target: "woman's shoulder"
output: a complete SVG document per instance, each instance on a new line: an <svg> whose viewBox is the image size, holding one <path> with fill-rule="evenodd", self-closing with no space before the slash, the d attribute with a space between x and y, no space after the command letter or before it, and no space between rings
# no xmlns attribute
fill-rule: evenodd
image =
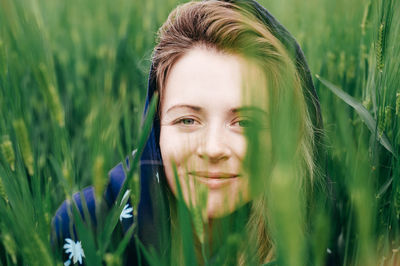
<svg viewBox="0 0 400 266"><path fill-rule="evenodd" d="M56 246L64 245L63 243L67 238L77 239L73 218L73 206L75 205L81 216L83 221L88 221L90 218L90 224L96 228L99 211L100 208L102 212L106 212L112 208L116 201L126 178L126 174L122 161L109 171L108 175L109 179L100 203L96 201L94 186L87 187L73 194L71 200L65 199L57 210L52 220L52 244ZM133 209L128 201L124 207L124 210L120 219L124 229L128 228L133 222ZM129 170L129 160L127 157L126 162L127 169ZM128 209L131 213L127 212Z"/></svg>
<svg viewBox="0 0 400 266"><path fill-rule="evenodd" d="M110 170L108 174L109 178L109 182L105 190L104 197L105 201L106 201L108 206L112 206L115 202L122 187L126 178L126 174L122 163L120 163ZM126 162L127 163L127 167L129 170L129 162L128 158Z"/></svg>

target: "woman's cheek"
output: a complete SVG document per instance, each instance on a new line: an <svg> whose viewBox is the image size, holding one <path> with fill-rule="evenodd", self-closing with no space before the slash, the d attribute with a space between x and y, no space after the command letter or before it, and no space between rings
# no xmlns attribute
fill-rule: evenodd
<svg viewBox="0 0 400 266"><path fill-rule="evenodd" d="M241 163L242 163L244 158L246 154L247 146L247 140L245 135L243 134L239 134L241 135L237 135L232 142L233 143L235 143L235 146L231 148L233 149L235 154L238 158Z"/></svg>
<svg viewBox="0 0 400 266"><path fill-rule="evenodd" d="M177 129L172 126L162 126L160 136L160 146L166 177L169 185L175 194L176 192L176 188L174 172L174 167L175 165L179 177L184 176L183 170L187 168L185 166L187 159L188 155L190 154L189 141L187 134L183 134Z"/></svg>
<svg viewBox="0 0 400 266"><path fill-rule="evenodd" d="M176 166L181 165L186 161L188 156L193 153L193 145L194 139L187 133L182 133L179 129L172 127L166 127L163 132L161 136L160 142L162 141L161 151L164 159L164 155L171 162L175 162Z"/></svg>

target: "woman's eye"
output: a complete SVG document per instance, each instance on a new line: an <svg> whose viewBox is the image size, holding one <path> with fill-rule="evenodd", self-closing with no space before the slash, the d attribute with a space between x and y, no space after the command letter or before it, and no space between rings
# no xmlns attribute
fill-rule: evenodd
<svg viewBox="0 0 400 266"><path fill-rule="evenodd" d="M184 119L180 119L178 122L179 124L186 125L193 125L195 124L195 120L191 118L182 118Z"/></svg>
<svg viewBox="0 0 400 266"><path fill-rule="evenodd" d="M238 126L242 128L248 128L252 126L253 125L253 121L252 121L249 119L240 119L242 120L238 120L234 122L234 126Z"/></svg>
<svg viewBox="0 0 400 266"><path fill-rule="evenodd" d="M242 119L235 122L234 125L239 127L242 128L258 130L262 130L267 129L266 122L264 121L260 121L260 119L256 119L250 118L252 119Z"/></svg>
<svg viewBox="0 0 400 266"><path fill-rule="evenodd" d="M252 123L250 120L241 120L236 123L241 127L245 127L243 128L249 127L253 124Z"/></svg>

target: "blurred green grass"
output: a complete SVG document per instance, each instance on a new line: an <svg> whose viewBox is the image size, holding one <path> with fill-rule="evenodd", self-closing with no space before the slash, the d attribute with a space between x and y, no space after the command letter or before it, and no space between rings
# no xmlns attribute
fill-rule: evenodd
<svg viewBox="0 0 400 266"><path fill-rule="evenodd" d="M61 202L83 187L93 184L101 191L107 179L107 171L138 146L141 119L146 91L151 52L155 42L156 31L179 1L165 0L134 1L122 0L53 1L45 0L0 0L0 218L0 265L28 264L33 265L61 264L61 258L50 249L50 220ZM304 51L312 72L334 84L361 103L371 115L377 125L375 130L368 129L359 115L316 78L315 82L322 108L328 156L326 173L334 184L337 212L328 216L320 205L315 220L315 232L308 239L315 253L314 265L319 265L324 259L326 242L330 241L335 244L343 259L339 265L396 265L393 256L399 248L400 188L400 165L398 161L400 142L400 3L394 0L360 0L346 1L310 0L306 1L288 0L272 1L260 1L296 37ZM393 154L387 151L377 140L384 133L393 148ZM279 221L289 228L292 217L281 216ZM110 248L102 258L110 262L115 251ZM289 257L305 251L283 248ZM337 231L336 239L327 240L323 238L331 231ZM291 247L290 235L284 235L282 244ZM293 260L282 260L282 264L293 265ZM306 265L300 260L296 265ZM137 190L131 194L138 196Z"/></svg>

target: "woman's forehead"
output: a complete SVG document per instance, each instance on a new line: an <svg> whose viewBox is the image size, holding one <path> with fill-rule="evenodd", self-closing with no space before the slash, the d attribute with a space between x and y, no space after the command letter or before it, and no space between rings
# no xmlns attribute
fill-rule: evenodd
<svg viewBox="0 0 400 266"><path fill-rule="evenodd" d="M202 47L197 47L192 49L188 52L174 64L168 76L163 94L163 109L165 110L169 108L173 105L185 104L190 103L196 105L219 105L222 107L236 108L245 105L255 105L261 108L266 108L265 104L267 99L266 78L260 66L253 62L237 55L224 53L215 50Z"/></svg>

